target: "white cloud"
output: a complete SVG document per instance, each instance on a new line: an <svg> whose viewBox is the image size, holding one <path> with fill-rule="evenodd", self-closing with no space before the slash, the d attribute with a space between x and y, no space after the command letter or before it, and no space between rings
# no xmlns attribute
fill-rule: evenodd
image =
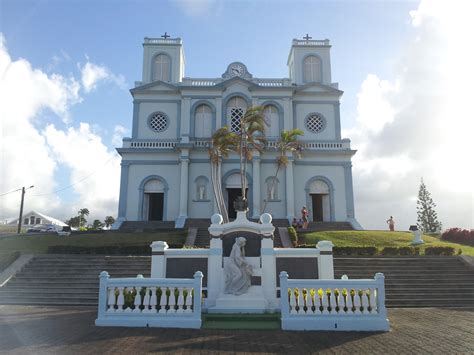
<svg viewBox="0 0 474 355"><path fill-rule="evenodd" d="M217 8L215 7L219 4L217 0L175 0L175 4L188 16L193 17L198 17L204 15L208 15L211 10Z"/></svg>
<svg viewBox="0 0 474 355"><path fill-rule="evenodd" d="M67 131L59 130L53 125L48 125L43 133L51 150L52 155L60 167L69 169L71 182L79 182L71 187L78 194L78 198L72 208L72 212L84 207L89 208L94 215L101 219L106 215L116 215L117 196L119 189L120 167L120 157L113 151L109 151L102 141L101 137L94 133L88 123L80 123L79 128L70 127Z"/></svg>
<svg viewBox="0 0 474 355"><path fill-rule="evenodd" d="M8 192L23 186L35 185L34 189L28 190L25 202L25 211L35 210L63 219L76 214L78 208L86 207L91 210L91 218L104 218L105 214L115 215L119 188L119 159L114 151L109 150L100 137L87 123L80 123L78 128L71 127L63 131L50 123L44 128L43 121L49 113L53 113L70 123L70 106L83 102L80 93L80 84L74 77L67 77L54 73L49 75L34 67L25 59L12 60L7 50L4 37L0 32L0 163L0 193ZM20 192L0 197L0 220L16 216L19 210ZM77 200L72 205L64 201L54 191L65 186L56 184L58 174L69 175L70 183L77 194ZM97 83L92 80L88 82L91 88ZM121 128L116 128L116 135L120 134ZM93 69L94 64L88 62Z"/></svg>
<svg viewBox="0 0 474 355"><path fill-rule="evenodd" d="M410 12L412 23L416 31L415 37L407 46L399 59L397 79L392 83L381 79L370 73L363 83L358 98L358 116L356 126L345 132L353 140L353 146L359 151L354 158L354 179L358 219L367 228L383 228L388 215L395 215L400 229L406 230L409 225L416 222L416 198L421 177L423 177L438 207L438 214L445 227L458 226L468 228L474 228L472 143L473 121L470 117L471 83L474 78L473 52L469 50L470 34L474 32L474 25L467 14L472 14L474 7L471 3L462 1L449 2L437 1L422 1L417 10Z"/></svg>
<svg viewBox="0 0 474 355"><path fill-rule="evenodd" d="M100 82L112 82L122 88L125 88L125 80L123 76L114 74L105 66L98 65L93 63L89 61L88 57L85 65L81 67L79 66L81 70L81 81L84 89L86 93L96 90L97 87Z"/></svg>
<svg viewBox="0 0 474 355"><path fill-rule="evenodd" d="M126 128L120 125L116 125L114 128L114 133L112 138L112 142L113 146L117 147L121 147L122 145L122 140L124 136L128 131Z"/></svg>

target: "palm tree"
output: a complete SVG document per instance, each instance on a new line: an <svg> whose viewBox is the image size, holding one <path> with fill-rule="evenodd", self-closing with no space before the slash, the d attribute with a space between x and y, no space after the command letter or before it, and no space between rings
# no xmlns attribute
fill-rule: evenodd
<svg viewBox="0 0 474 355"><path fill-rule="evenodd" d="M248 161L252 159L253 155L253 148L262 154L266 144L265 129L267 123L264 117L262 106L255 106L249 108L245 113L240 122L240 130L237 134L239 139L238 152L240 156L240 170L242 194L240 205L240 210L246 210L248 205L246 195L247 183L246 174Z"/></svg>
<svg viewBox="0 0 474 355"><path fill-rule="evenodd" d="M106 217L104 221L105 224L107 228L116 222L115 221L115 220L113 216L106 216Z"/></svg>
<svg viewBox="0 0 474 355"><path fill-rule="evenodd" d="M273 176L271 188L272 191L275 187L277 176L282 167L286 167L288 163L287 153L291 152L298 158L300 157L302 149L302 143L297 139L305 133L300 129L292 129L288 131L286 130L281 131L281 133L276 145L276 148L278 152L278 156L276 158L277 167L276 174ZM264 213L268 202L267 199L265 199L262 213Z"/></svg>
<svg viewBox="0 0 474 355"><path fill-rule="evenodd" d="M90 212L89 211L87 208L83 208L79 210L78 213L80 216L80 228L85 221L86 221L84 216L88 216Z"/></svg>
<svg viewBox="0 0 474 355"><path fill-rule="evenodd" d="M223 216L223 222L228 223L229 221L228 214L222 191L221 180L221 170L222 158L227 158L231 152L235 150L238 143L238 136L235 132L230 132L227 126L224 126L212 134L211 146L208 150L211 164L211 178L213 189L213 191L219 213Z"/></svg>

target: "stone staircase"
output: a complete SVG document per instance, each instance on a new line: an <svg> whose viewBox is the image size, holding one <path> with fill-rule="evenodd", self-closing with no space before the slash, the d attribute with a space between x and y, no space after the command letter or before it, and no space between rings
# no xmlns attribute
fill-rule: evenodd
<svg viewBox="0 0 474 355"><path fill-rule="evenodd" d="M334 258L335 277L339 278L345 273L350 279L373 278L376 272L384 272L385 278L387 307L441 307L474 308L474 270L468 268L459 257L405 257L383 258L341 258ZM146 277L150 276L151 257L68 255L45 254L36 256L0 290L0 304L59 305L67 305L96 306L98 299L99 273L105 269L112 277L134 277L138 274L142 274Z"/></svg>
<svg viewBox="0 0 474 355"><path fill-rule="evenodd" d="M151 232L172 230L176 230L174 227L176 222L172 221L125 221L121 225L119 230L123 232Z"/></svg>
<svg viewBox="0 0 474 355"><path fill-rule="evenodd" d="M468 308L474 307L474 271L465 265L459 257L397 257L393 258L334 258L335 278L339 278L345 273L350 279L365 278L373 278L376 272L382 272L385 276L386 298L386 305L393 308L404 307L445 307Z"/></svg>
<svg viewBox="0 0 474 355"><path fill-rule="evenodd" d="M97 305L98 299L99 275L102 270L108 271L111 277L136 277L138 273L146 277L150 277L151 257L103 256L73 255L61 255L47 254L36 256L0 290L0 304L62 305Z"/></svg>

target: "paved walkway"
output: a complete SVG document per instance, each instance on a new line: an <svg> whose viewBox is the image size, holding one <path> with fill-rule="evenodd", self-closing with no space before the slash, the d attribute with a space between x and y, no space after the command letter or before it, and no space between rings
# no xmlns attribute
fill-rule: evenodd
<svg viewBox="0 0 474 355"><path fill-rule="evenodd" d="M446 354L451 353L474 353L474 310L420 309L391 309L388 314L393 329L387 333L328 332L246 331L186 330L166 329L126 328L100 328L93 325L97 310L89 308L14 306L0 306L0 353L25 354L70 354L74 353L87 354L133 354L149 352L188 353L314 353L358 353L362 354L375 353L423 354L432 353Z"/></svg>

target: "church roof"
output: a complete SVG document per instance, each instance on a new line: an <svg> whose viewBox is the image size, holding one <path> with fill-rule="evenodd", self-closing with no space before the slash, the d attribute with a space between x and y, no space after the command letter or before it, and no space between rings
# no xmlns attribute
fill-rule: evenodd
<svg viewBox="0 0 474 355"><path fill-rule="evenodd" d="M67 224L60 220L50 216L32 210L32 211L23 215L23 218L26 218L28 216L33 215L41 217L42 219L47 221L53 224L61 226L67 226ZM16 218L9 221L8 224L14 224L18 223L18 218Z"/></svg>

